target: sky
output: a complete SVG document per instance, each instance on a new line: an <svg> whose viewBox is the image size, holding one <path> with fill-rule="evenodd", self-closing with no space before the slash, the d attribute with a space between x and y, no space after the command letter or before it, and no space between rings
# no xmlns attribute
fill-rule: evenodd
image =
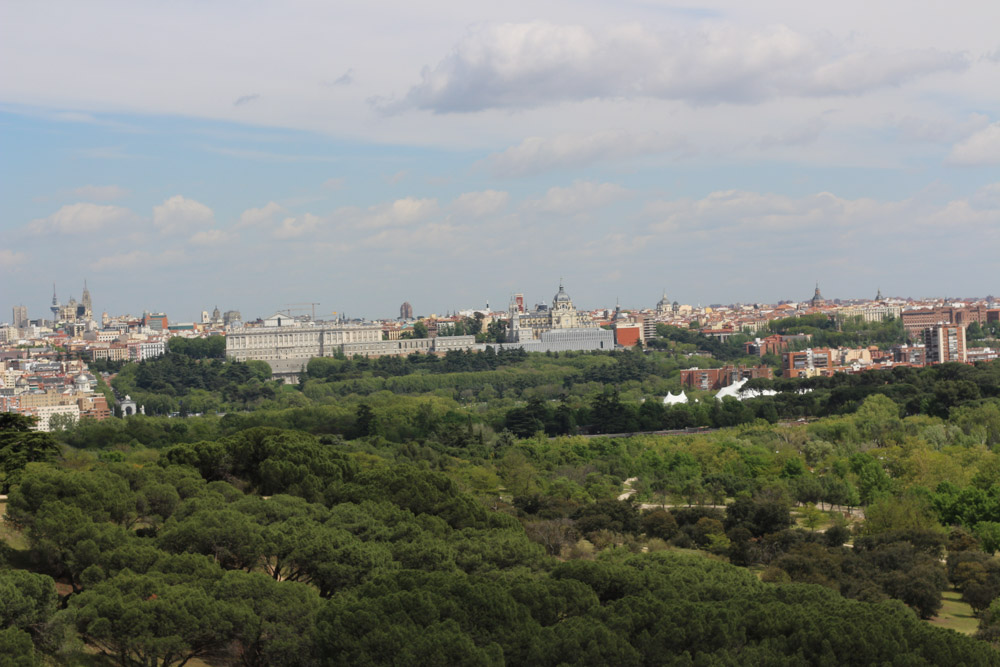
<svg viewBox="0 0 1000 667"><path fill-rule="evenodd" d="M818 280L825 298L968 296L1000 295L1000 3L990 0L806 3L789 0L692 2L626 1L332 3L325 0L0 2L0 309L1 322L22 302L32 318L47 316L53 282L63 303L89 285L97 313L167 312L172 321L190 321L217 306L251 318L312 301L318 316L394 317L405 300L421 315L486 305L502 309L516 291L531 304L550 301L561 279L578 307L652 307L661 296L693 305L807 299Z"/></svg>

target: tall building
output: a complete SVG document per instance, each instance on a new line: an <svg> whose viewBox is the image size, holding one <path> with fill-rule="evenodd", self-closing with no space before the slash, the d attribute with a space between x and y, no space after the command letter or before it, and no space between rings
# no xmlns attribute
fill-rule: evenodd
<svg viewBox="0 0 1000 667"><path fill-rule="evenodd" d="M23 305L13 307L13 316L12 323L15 328L21 329L28 326L27 308Z"/></svg>
<svg viewBox="0 0 1000 667"><path fill-rule="evenodd" d="M154 331L162 332L167 330L169 325L168 318L164 313L145 313L143 320L143 324Z"/></svg>
<svg viewBox="0 0 1000 667"><path fill-rule="evenodd" d="M400 311L399 320L409 320L413 319L413 310L411 305L408 301L403 303L400 307Z"/></svg>
<svg viewBox="0 0 1000 667"><path fill-rule="evenodd" d="M53 315L53 321L59 321L60 315L61 306L59 303L56 292L56 287L54 282L53 287L53 295L51 304L50 309Z"/></svg>
<svg viewBox="0 0 1000 667"><path fill-rule="evenodd" d="M804 377L811 377L819 375L829 375L833 366L833 352L828 348L808 348L804 350L783 353L783 377L789 378Z"/></svg>
<svg viewBox="0 0 1000 667"><path fill-rule="evenodd" d="M953 362L966 362L966 348L965 327L957 324L940 324L923 329L923 338L926 351L926 364Z"/></svg>

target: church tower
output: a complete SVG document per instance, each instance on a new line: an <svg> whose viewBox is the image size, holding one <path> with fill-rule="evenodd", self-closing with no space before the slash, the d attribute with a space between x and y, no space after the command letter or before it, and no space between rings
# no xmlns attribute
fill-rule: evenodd
<svg viewBox="0 0 1000 667"><path fill-rule="evenodd" d="M825 306L826 302L821 293L819 285L817 281L813 298L810 301L811 306L815 308L820 308Z"/></svg>
<svg viewBox="0 0 1000 667"><path fill-rule="evenodd" d="M559 290L553 299L551 313L551 329L572 328L577 327L577 312L570 297L566 292L560 280Z"/></svg>
<svg viewBox="0 0 1000 667"><path fill-rule="evenodd" d="M92 320L92 305L91 296L87 284L86 279L81 299L82 313L82 320Z"/></svg>
<svg viewBox="0 0 1000 667"><path fill-rule="evenodd" d="M672 306L671 302L667 296L665 289L661 299L656 306L656 311L657 315L669 315L672 311Z"/></svg>

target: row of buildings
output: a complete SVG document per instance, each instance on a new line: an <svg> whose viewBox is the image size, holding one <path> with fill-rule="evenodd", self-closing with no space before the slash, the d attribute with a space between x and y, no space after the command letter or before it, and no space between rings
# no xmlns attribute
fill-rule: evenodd
<svg viewBox="0 0 1000 667"><path fill-rule="evenodd" d="M37 417L36 429L47 431L52 428L52 419L58 415L75 422L83 416L99 420L109 418L112 413L105 395L97 390L97 378L90 373L82 360L60 361L22 356L11 359L9 354L0 350L0 412L14 412Z"/></svg>
<svg viewBox="0 0 1000 667"><path fill-rule="evenodd" d="M415 353L443 355L450 351L482 351L487 345L477 342L475 335L437 335L438 330L452 318L434 319L426 337L418 338L402 335L405 330L396 323L337 322L329 323L315 322L278 313L258 324L231 329L226 333L226 353L228 358L239 361L260 360L270 364L275 377L288 382L295 382L310 358L342 355L367 357L404 356ZM524 310L523 300L513 301L507 316L507 340L494 346L502 348L516 348L539 352L554 351L610 350L616 346L615 330L601 328L587 313L579 312L561 284L550 306L541 305L530 311ZM481 326L489 326L495 315L487 310L480 314ZM401 315L412 314L408 303L401 308Z"/></svg>

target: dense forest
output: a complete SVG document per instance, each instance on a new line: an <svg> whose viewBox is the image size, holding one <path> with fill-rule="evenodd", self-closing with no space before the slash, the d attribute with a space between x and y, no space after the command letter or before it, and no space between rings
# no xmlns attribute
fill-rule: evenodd
<svg viewBox="0 0 1000 667"><path fill-rule="evenodd" d="M783 665L813 664L1000 665L1000 435L1000 364L954 365L797 381L754 381L780 394L741 402L692 391L696 403L664 409L662 395L679 389L678 368L719 360L684 356L676 350L550 355L509 352L387 359L314 359L297 385L277 385L254 365L229 362L199 350L174 350L163 359L122 367L111 386L138 396L209 403L173 418L152 416L82 422L50 435L33 432L22 417L0 419L0 481L8 494L0 539L1 664L182 665L467 664Z"/></svg>

